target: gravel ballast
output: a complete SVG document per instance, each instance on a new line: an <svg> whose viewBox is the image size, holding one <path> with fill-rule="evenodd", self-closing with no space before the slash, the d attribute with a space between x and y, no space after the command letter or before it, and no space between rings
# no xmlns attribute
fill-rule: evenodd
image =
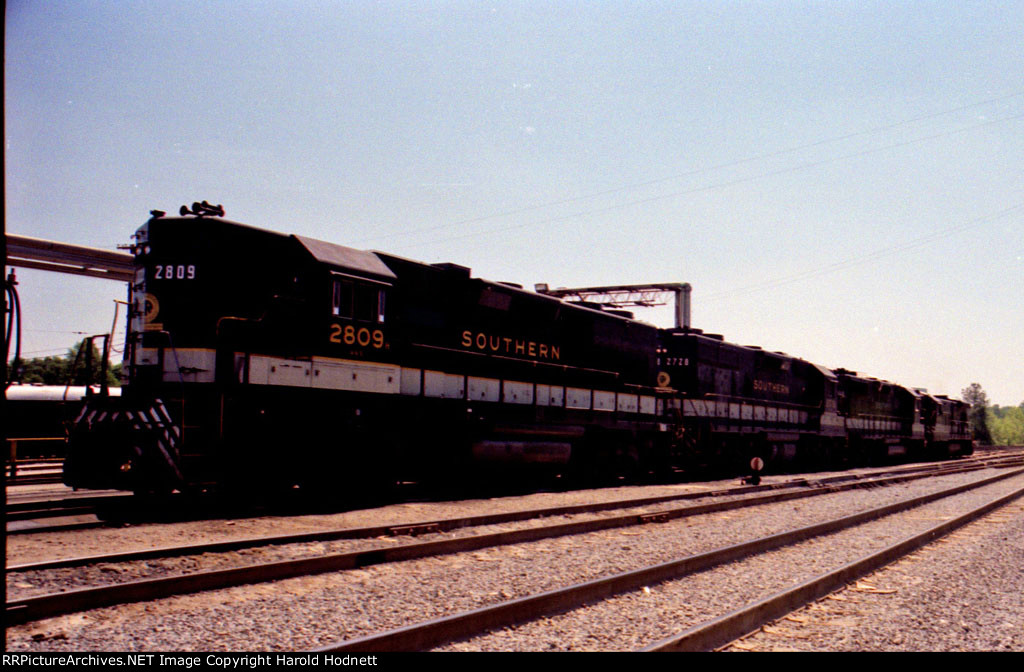
<svg viewBox="0 0 1024 672"><path fill-rule="evenodd" d="M593 578L667 560L880 505L953 484L980 479L994 472L983 471L866 490L858 490L760 507L755 511L736 511L654 525L601 532L311 577L97 610L55 618L8 629L9 650L231 650L296 650L310 648ZM715 594L745 594L736 588L724 590L713 581L704 588L710 595L684 595L655 608L651 602L640 603L641 610L619 619L603 616L609 628L558 627L557 649L635 649L634 640L671 635L677 628L640 635L624 633L624 626L646 625L648 619L674 614L676 626L697 605L716 605ZM759 567L746 567L733 581L762 589L783 573L775 559ZM514 650L551 648L547 643L519 644L506 640L488 646L482 639L455 648ZM668 589L654 588L610 601L660 598ZM988 499L1012 486L1009 482L984 488ZM811 571L807 557L796 553L792 562ZM904 515L946 515L919 509ZM849 543L858 552L865 548L863 538ZM581 633L582 641L568 638L569 631ZM908 522L896 524L905 537ZM1019 486L1022 476L1011 480ZM568 614L543 623L573 616Z"/></svg>
<svg viewBox="0 0 1024 672"><path fill-rule="evenodd" d="M804 608L725 649L736 651L1024 651L1024 505L1019 500L940 540L832 595Z"/></svg>
<svg viewBox="0 0 1024 672"><path fill-rule="evenodd" d="M13 535L7 538L7 565L46 561L71 556L85 556L179 545L206 543L262 536L293 534L348 528L408 524L413 522L501 512L507 512L635 498L698 493L737 486L734 480L706 483L688 483L668 485L613 487L601 489L534 493L525 495L455 501L410 502L327 514L281 515L211 519L169 523L147 523L117 527ZM773 477L774 482L789 480L785 477Z"/></svg>
<svg viewBox="0 0 1024 672"><path fill-rule="evenodd" d="M946 499L837 533L631 593L542 621L536 621L442 648L455 651L635 650L676 634L690 627L751 603L867 555L1024 485L1024 477L1019 476L1008 481ZM1018 623L1023 622L1024 612L1018 612Z"/></svg>

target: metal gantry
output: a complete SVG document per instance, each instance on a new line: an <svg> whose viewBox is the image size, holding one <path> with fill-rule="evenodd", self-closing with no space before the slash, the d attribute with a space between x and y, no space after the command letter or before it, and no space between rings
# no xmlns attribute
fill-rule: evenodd
<svg viewBox="0 0 1024 672"><path fill-rule="evenodd" d="M18 268L28 268L100 278L131 283L134 273L133 258L131 254L11 234L6 234L7 252L6 266Z"/></svg>
<svg viewBox="0 0 1024 672"><path fill-rule="evenodd" d="M666 294L672 294L675 299L675 327L687 329L690 325L690 300L692 288L689 283L653 283L646 284L575 288L563 288L551 289L545 284L535 284L535 290L539 293L561 298L599 304L612 308L639 307L649 307L667 304Z"/></svg>

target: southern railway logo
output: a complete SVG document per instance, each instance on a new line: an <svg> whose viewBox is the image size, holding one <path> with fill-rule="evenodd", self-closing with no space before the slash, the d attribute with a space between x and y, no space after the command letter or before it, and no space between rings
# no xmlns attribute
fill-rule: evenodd
<svg viewBox="0 0 1024 672"><path fill-rule="evenodd" d="M159 312L160 306L158 299L154 295L147 293L142 295L141 303L144 322L151 322L155 319Z"/></svg>
<svg viewBox="0 0 1024 672"><path fill-rule="evenodd" d="M465 348L477 350L483 352L490 352L516 356L521 356L556 361L560 361L560 346L551 344L479 332L464 330L461 335L461 345Z"/></svg>

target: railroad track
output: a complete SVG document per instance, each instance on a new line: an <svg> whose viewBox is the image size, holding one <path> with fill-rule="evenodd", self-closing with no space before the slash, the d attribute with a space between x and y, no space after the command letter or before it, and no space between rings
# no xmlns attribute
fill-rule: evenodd
<svg viewBox="0 0 1024 672"><path fill-rule="evenodd" d="M662 563L464 612L322 647L319 651L336 653L425 650L442 647L450 642L486 636L494 630L549 618L636 591L649 595L652 586L680 579L759 555L800 544L890 516L1008 478L1020 477L1024 470L1015 471L836 519ZM676 635L663 638L641 649L645 651L698 651L718 648L908 553L1024 495L1024 483L1018 478L1017 486L1007 493L950 520L767 597L745 605L726 614L705 620Z"/></svg>
<svg viewBox="0 0 1024 672"><path fill-rule="evenodd" d="M8 485L30 485L61 482L62 478L64 458L31 458L27 459L5 460L5 473Z"/></svg>
<svg viewBox="0 0 1024 672"><path fill-rule="evenodd" d="M320 531L308 533L253 537L226 541L157 548L107 554L66 558L34 563L8 565L8 571L25 571L80 566L104 562L121 562L207 553L236 551L255 547L389 536L404 536L413 537L425 534L447 532L463 528L649 506L693 499L708 499L796 489L803 497L821 493L806 490L848 483L871 486L877 478L892 477L896 483L903 478L918 478L996 466L1017 464L1018 458L1012 456L986 460L931 464L878 471L862 474L847 474L817 478L797 478L770 484L731 487L714 490L641 498L630 498L599 503L552 507L454 518L415 521L404 523ZM48 515L69 515L73 512L95 512L95 506L109 501L131 504L131 495L112 495L99 498L85 498L61 501ZM46 528L39 527L21 532L46 532ZM792 498L792 494L780 494L775 497ZM13 516L23 515L19 509L15 509ZM758 501L771 501L770 497Z"/></svg>
<svg viewBox="0 0 1024 672"><path fill-rule="evenodd" d="M902 539L895 543L763 599L753 602L722 616L696 625L679 634L664 639L646 647L644 651L699 651L716 649L796 610L839 589L876 570L902 558L997 509L1024 496L1024 486L969 510L949 520Z"/></svg>
<svg viewBox="0 0 1024 672"><path fill-rule="evenodd" d="M9 535L44 533L48 531L62 531L100 527L109 523L104 518L111 518L113 524L118 525L125 519L119 512L132 512L127 522L146 522L145 513L140 511L140 503L130 494L110 491L98 496L83 494L53 498L40 498L32 494L24 498L15 498L8 495L7 515ZM967 465L988 465L1000 460L1011 460L1021 453L998 453L953 461L900 467L870 473L877 474L893 474L922 471L940 472L947 469L957 469ZM770 485L754 486L729 490L733 494L820 483L839 482L853 478L863 478L863 475L842 475L826 478L797 478ZM170 511L187 508L184 502L172 500L171 504L160 507L160 522L166 522ZM364 537L390 533L388 529L367 528ZM256 541L254 545L265 543L293 543L302 539L283 538L279 541ZM79 518L73 522L60 521L48 524L48 519L73 517ZM561 510L530 515L562 515ZM693 496L714 496L722 493L707 493ZM435 525L440 521L427 521L421 525ZM216 505L212 502L205 500L206 509ZM441 521L443 530L445 525L453 525L448 521ZM89 516L94 516L92 520L84 520ZM477 521L468 524L484 524Z"/></svg>
<svg viewBox="0 0 1024 672"><path fill-rule="evenodd" d="M14 599L7 604L8 623L25 622L58 614L135 601L148 600L194 592L362 567L403 560L467 552L473 550L586 533L757 506L852 489L909 481L914 478L932 477L952 471L947 467L915 473L903 468L897 474L868 479L851 475L829 478L809 489L803 479L785 490L764 493L765 487L742 489L762 492L724 501L579 521L406 544L382 548L377 544L372 548L237 567L173 575L112 585L86 587L58 593ZM595 507L581 506L426 522L403 527L367 528L334 531L312 535L296 535L152 550L139 553L96 556L8 567L11 576L93 565L109 571L112 563L222 551L235 551L260 545L303 542L420 532L432 532L534 519L543 516L589 513L602 509L657 505L669 500L697 496L711 496L717 493L691 493L687 495L608 503ZM984 465L955 463L951 466L980 468Z"/></svg>
<svg viewBox="0 0 1024 672"><path fill-rule="evenodd" d="M28 534L100 527L108 524L99 517L99 513L105 508L127 505L133 500L132 495L113 491L102 491L102 494L80 494L55 498L39 498L36 494L23 497L8 497L6 504L7 535Z"/></svg>
<svg viewBox="0 0 1024 672"><path fill-rule="evenodd" d="M63 468L63 458L42 458L37 460L26 460L6 461L5 468L6 482L8 486L50 484L62 482Z"/></svg>

